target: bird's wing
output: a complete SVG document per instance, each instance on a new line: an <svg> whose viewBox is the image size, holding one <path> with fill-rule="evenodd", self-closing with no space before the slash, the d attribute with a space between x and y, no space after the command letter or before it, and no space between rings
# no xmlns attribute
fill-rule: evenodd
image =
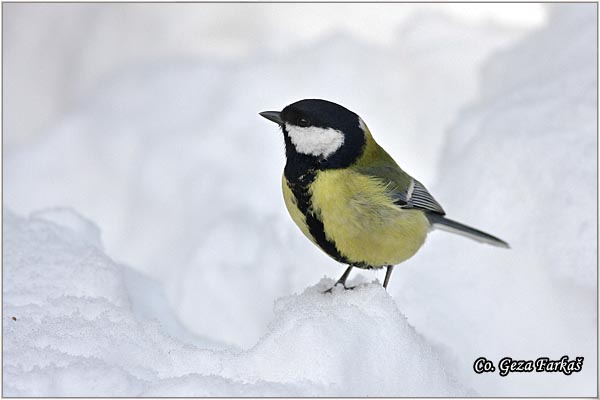
<svg viewBox="0 0 600 400"><path fill-rule="evenodd" d="M375 161L360 162L354 169L359 173L379 179L385 185L387 190L390 192L395 204L402 208L409 209L413 208L427 211L442 215L446 214L441 206L428 191L423 184L413 178L401 169L395 162L381 147L378 146L378 156L370 159Z"/></svg>
<svg viewBox="0 0 600 400"><path fill-rule="evenodd" d="M399 205L402 208L417 208L443 215L445 215L445 212L441 206L428 191L425 186L412 177L408 190L394 191L393 194L396 199L395 203Z"/></svg>

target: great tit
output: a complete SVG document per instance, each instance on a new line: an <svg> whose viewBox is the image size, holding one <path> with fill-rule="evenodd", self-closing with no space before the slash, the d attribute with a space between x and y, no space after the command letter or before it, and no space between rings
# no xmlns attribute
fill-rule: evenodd
<svg viewBox="0 0 600 400"><path fill-rule="evenodd" d="M353 267L368 269L387 268L383 286L386 290L394 266L413 256L423 244L429 231L434 228L456 233L487 244L507 248L508 244L499 238L446 218L445 211L421 183L402 170L387 152L376 143L365 123L357 114L335 103L319 99L304 99L287 106L281 111L267 111L258 113L263 117L278 124L283 132L285 144L286 162L282 179L284 201L290 215L305 236L333 259L348 266L336 285L341 284L346 288L345 282Z"/></svg>

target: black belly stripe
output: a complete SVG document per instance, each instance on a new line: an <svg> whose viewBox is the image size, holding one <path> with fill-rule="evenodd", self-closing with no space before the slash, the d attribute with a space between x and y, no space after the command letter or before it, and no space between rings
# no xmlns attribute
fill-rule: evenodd
<svg viewBox="0 0 600 400"><path fill-rule="evenodd" d="M312 204L312 197L309 191L310 184L316 179L316 170L310 169L292 181L286 177L287 184L295 197L297 206L304 216L310 233L318 245L322 249L330 256L339 262L349 264L354 264L340 253L333 241L329 240L326 236L323 223L314 212Z"/></svg>

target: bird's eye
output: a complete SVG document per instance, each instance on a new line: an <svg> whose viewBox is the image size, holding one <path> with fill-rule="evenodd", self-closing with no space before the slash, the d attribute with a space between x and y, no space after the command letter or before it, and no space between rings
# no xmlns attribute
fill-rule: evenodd
<svg viewBox="0 0 600 400"><path fill-rule="evenodd" d="M298 125L301 127L307 127L309 125L309 121L305 118L300 118L298 121Z"/></svg>

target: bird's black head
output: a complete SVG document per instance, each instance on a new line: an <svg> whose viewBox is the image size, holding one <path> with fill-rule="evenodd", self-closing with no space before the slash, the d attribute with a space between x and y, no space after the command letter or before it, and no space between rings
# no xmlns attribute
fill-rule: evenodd
<svg viewBox="0 0 600 400"><path fill-rule="evenodd" d="M308 165L317 166L322 169L333 168L344 168L355 162L362 154L366 141L364 124L357 114L335 103L318 99L305 99L289 105L280 112L273 111L261 112L260 115L280 125L284 133L288 163L296 162Z"/></svg>

